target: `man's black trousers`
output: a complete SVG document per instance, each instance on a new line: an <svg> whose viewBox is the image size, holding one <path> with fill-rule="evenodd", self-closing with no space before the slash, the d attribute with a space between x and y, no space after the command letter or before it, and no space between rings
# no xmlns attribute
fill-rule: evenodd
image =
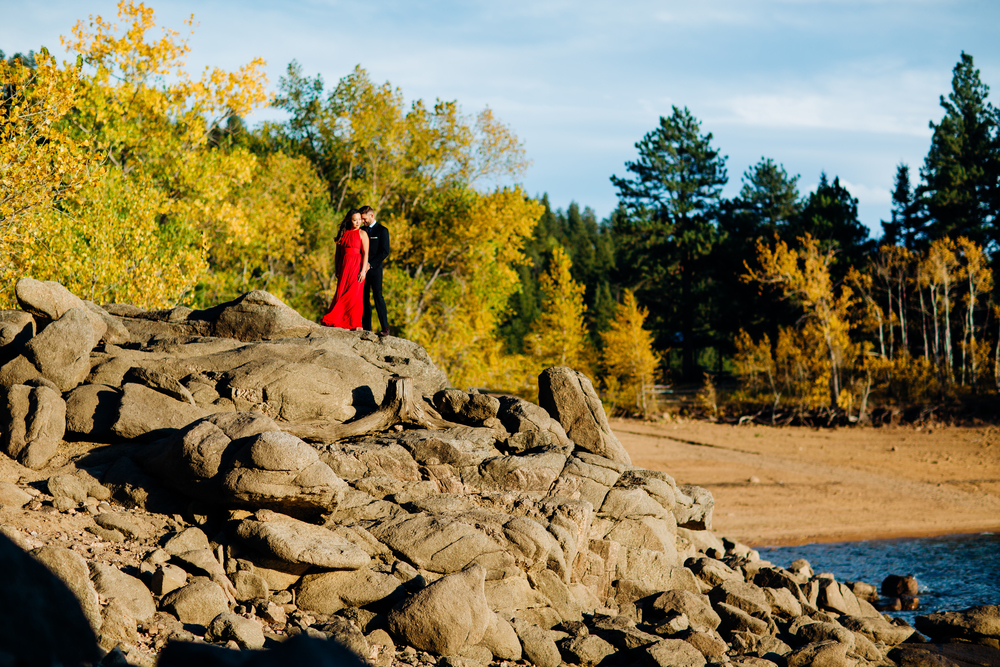
<svg viewBox="0 0 1000 667"><path fill-rule="evenodd" d="M372 299L378 316L381 330L388 330L388 325L385 301L383 295L383 266L370 269L366 276L364 291L364 305L362 325L365 330L372 330Z"/></svg>

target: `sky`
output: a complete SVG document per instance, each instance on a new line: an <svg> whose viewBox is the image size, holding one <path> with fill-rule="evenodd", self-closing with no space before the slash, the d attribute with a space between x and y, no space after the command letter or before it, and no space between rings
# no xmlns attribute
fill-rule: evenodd
<svg viewBox="0 0 1000 667"><path fill-rule="evenodd" d="M951 71L963 51L973 55L985 83L1000 87L1000 2L994 0L448 0L150 1L159 25L179 30L192 13L197 22L188 63L194 73L207 66L235 69L258 56L265 59L272 89L293 59L307 75L321 74L329 89L360 63L376 82L390 81L410 100L456 100L470 116L487 106L520 137L532 165L519 181L530 195L548 193L553 207L565 208L572 201L592 208L603 219L618 203L610 176L626 176L625 162L636 159L635 144L676 106L688 108L727 160L729 182L723 195L736 196L746 169L767 156L799 178L800 193L814 189L822 172L839 180L859 201L859 217L877 236L889 214L896 165L906 163L915 177L930 145L929 121L940 121L939 97L950 92ZM87 15L116 16L114 0L47 0L43 2L1 1L0 48L9 54L45 46L59 53L59 37ZM258 111L249 121L283 118L278 110Z"/></svg>

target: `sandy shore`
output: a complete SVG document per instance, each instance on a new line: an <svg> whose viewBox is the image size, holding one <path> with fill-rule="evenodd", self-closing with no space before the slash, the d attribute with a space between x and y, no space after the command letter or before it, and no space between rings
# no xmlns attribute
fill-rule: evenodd
<svg viewBox="0 0 1000 667"><path fill-rule="evenodd" d="M626 420L612 420L612 427L638 466L670 473L680 484L696 484L711 489L716 500L715 530L756 546L1000 531L1000 429L996 428L916 428L910 427L815 429L800 427L729 426L696 421L660 424Z"/></svg>

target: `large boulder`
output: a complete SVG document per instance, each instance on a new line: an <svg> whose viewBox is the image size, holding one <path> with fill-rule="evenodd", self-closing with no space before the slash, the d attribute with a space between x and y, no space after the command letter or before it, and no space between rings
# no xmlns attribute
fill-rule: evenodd
<svg viewBox="0 0 1000 667"><path fill-rule="evenodd" d="M25 492L17 485L13 483L4 481L0 481L0 507L8 507L21 508L33 499L33 496Z"/></svg>
<svg viewBox="0 0 1000 667"><path fill-rule="evenodd" d="M131 575L126 574L114 566L103 563L90 563L90 578L98 595L107 600L114 598L121 600L133 618L140 622L149 620L156 612L156 604L151 593L144 583Z"/></svg>
<svg viewBox="0 0 1000 667"><path fill-rule="evenodd" d="M435 393L434 398L434 405L444 418L453 421L474 426L479 426L485 423L494 423L500 408L500 401L496 397L485 394L475 393L468 393L455 389L446 389Z"/></svg>
<svg viewBox="0 0 1000 667"><path fill-rule="evenodd" d="M0 412L0 446L7 455L29 468L36 469L42 468L54 456L65 433L66 421L66 404L58 392L43 384L39 386L30 386L17 384L2 393L1 403L5 409Z"/></svg>
<svg viewBox="0 0 1000 667"><path fill-rule="evenodd" d="M237 528L236 535L256 550L287 562L305 564L333 570L356 570L367 566L371 559L368 553L344 538L326 528L301 521L266 510L260 510L254 519L244 519Z"/></svg>
<svg viewBox="0 0 1000 667"><path fill-rule="evenodd" d="M427 465L447 464L457 467L476 466L485 460L501 455L496 446L497 442L496 433L490 429L464 426L455 428L431 430L418 429L401 433L397 440L398 444L406 448L418 464Z"/></svg>
<svg viewBox="0 0 1000 667"><path fill-rule="evenodd" d="M128 342L129 338L127 330L117 319L92 302L81 299L57 282L51 281L40 281L29 278L21 278L15 286L15 294L22 309L44 321L55 321L72 308L82 308L86 310L96 332L100 332L98 338L102 341L115 344Z"/></svg>
<svg viewBox="0 0 1000 667"><path fill-rule="evenodd" d="M1000 605L979 605L961 611L949 612L941 612L917 617L915 623L916 629L935 640L946 640L956 638L977 641L985 639L1000 640Z"/></svg>
<svg viewBox="0 0 1000 667"><path fill-rule="evenodd" d="M272 420L256 412L219 413L194 422L160 445L157 451L144 461L149 472L160 477L165 483L184 495L218 505L256 509L270 509L289 515L311 515L334 510L348 487L319 456L314 449L296 437L281 431Z"/></svg>
<svg viewBox="0 0 1000 667"><path fill-rule="evenodd" d="M22 353L0 367L0 386L10 387L37 378L43 378L52 382L60 392L68 391L83 382L91 371L90 354L103 334L103 330L95 331L88 309L79 307L70 309L27 342Z"/></svg>
<svg viewBox="0 0 1000 667"><path fill-rule="evenodd" d="M202 312L180 307L165 311L148 311L122 306L107 306L122 321L145 352L168 351L173 359L164 359L157 370L172 372L180 379L195 370L216 374L227 374L221 384L237 398L261 403L261 412L290 421L313 419L342 421L354 415L352 407L368 412L381 402L389 377L396 375L412 378L420 393L431 395L447 386L447 379L421 346L405 339L319 326L306 320L275 297L264 292L254 292Z"/></svg>
<svg viewBox="0 0 1000 667"><path fill-rule="evenodd" d="M840 624L856 633L862 634L873 642L892 647L907 640L916 632L910 625L894 625L881 616L867 617L842 616L838 619Z"/></svg>
<svg viewBox="0 0 1000 667"><path fill-rule="evenodd" d="M689 621L691 627L697 631L708 632L716 630L721 622L719 615L713 610L708 597L683 590L671 590L663 593L654 600L653 607L667 613L684 614Z"/></svg>
<svg viewBox="0 0 1000 667"><path fill-rule="evenodd" d="M54 281L41 281L26 277L18 280L15 286L15 295L22 310L33 315L38 316L50 321L56 320L69 310L73 308L83 307L83 301L59 283Z"/></svg>
<svg viewBox="0 0 1000 667"><path fill-rule="evenodd" d="M83 384L65 394L66 408L66 432L78 436L88 436L98 439L104 439L111 435L111 429L118 417L122 395L121 390L116 387L102 384Z"/></svg>
<svg viewBox="0 0 1000 667"><path fill-rule="evenodd" d="M332 614L346 607L361 607L383 600L393 601L402 590L402 582L394 576L364 568L365 569L330 571L305 575L297 585L296 603L302 609L327 614Z"/></svg>
<svg viewBox="0 0 1000 667"><path fill-rule="evenodd" d="M22 278L16 283L15 290L16 297L22 309L44 322L57 320L74 307L84 309L100 341L116 344L128 342L129 338L128 332L118 320L93 302L81 299L57 282L51 281L40 281L29 278Z"/></svg>
<svg viewBox="0 0 1000 667"><path fill-rule="evenodd" d="M460 572L444 577L418 592L389 613L388 622L390 631L403 642L419 649L447 656L458 655L464 648L474 646L482 640L494 615L487 604L484 588L486 570L479 565L473 565Z"/></svg>
<svg viewBox="0 0 1000 667"><path fill-rule="evenodd" d="M545 629L524 619L514 618L512 624L522 644L524 656L530 664L540 667L557 667L562 662L560 653L557 645L549 632Z"/></svg>
<svg viewBox="0 0 1000 667"><path fill-rule="evenodd" d="M136 383L125 383L123 388L119 406L118 416L111 429L114 434L124 439L149 438L162 437L178 429L182 429L197 420L208 415L208 411L184 401L179 400L145 385Z"/></svg>
<svg viewBox="0 0 1000 667"><path fill-rule="evenodd" d="M219 615L230 611L228 600L222 588L217 583L204 579L196 579L187 585L168 594L161 600L161 608L173 614L183 623L207 626Z"/></svg>
<svg viewBox="0 0 1000 667"><path fill-rule="evenodd" d="M542 407L516 397L502 396L500 400L500 407L497 418L505 429L511 434L540 432L546 435L555 447L568 454L573 449L573 443L569 438L560 422Z"/></svg>
<svg viewBox="0 0 1000 667"><path fill-rule="evenodd" d="M579 372L567 367L553 367L542 372L538 379L539 391L539 404L562 425L567 435L579 448L631 466L631 460L625 448L611 430L602 404L589 378Z"/></svg>
<svg viewBox="0 0 1000 667"><path fill-rule="evenodd" d="M0 310L0 365L21 353L25 345L35 334L35 320L30 314L19 310Z"/></svg>
<svg viewBox="0 0 1000 667"><path fill-rule="evenodd" d="M87 563L81 555L67 548L51 546L44 546L30 552L33 557L48 568L55 576L59 578L74 595L81 610L95 633L99 632L102 622L98 594L90 578L90 571Z"/></svg>
<svg viewBox="0 0 1000 667"><path fill-rule="evenodd" d="M678 486L675 492L676 501L673 511L678 527L694 530L712 530L712 518L714 510L714 498L709 490L699 486L691 485Z"/></svg>
<svg viewBox="0 0 1000 667"><path fill-rule="evenodd" d="M241 649L259 649L264 646L265 638L263 630L259 622L236 614L227 612L220 614L213 619L206 630L206 640L211 641L222 642L235 641Z"/></svg>
<svg viewBox="0 0 1000 667"><path fill-rule="evenodd" d="M135 366L130 368L123 374L122 381L123 386L127 383L133 383L143 385L185 403L195 405L196 403L190 391L175 377L159 370L142 366Z"/></svg>
<svg viewBox="0 0 1000 667"><path fill-rule="evenodd" d="M417 515L405 517L399 520L384 522L371 528L372 534L387 546L420 568L443 574L456 573L473 564L479 564L494 575L502 574L514 565L514 557L505 546L476 526L474 521L467 523L456 519L456 515L444 516Z"/></svg>
<svg viewBox="0 0 1000 667"><path fill-rule="evenodd" d="M90 620L82 611L78 598L62 579L41 562L27 554L4 535L0 535L0 663L16 665L67 665L96 664L102 656ZM97 598L95 592L92 599L91 613L100 613L96 608ZM83 578L74 577L75 583L83 585Z"/></svg>
<svg viewBox="0 0 1000 667"><path fill-rule="evenodd" d="M687 642L679 639L664 639L646 648L648 654L656 665L660 667L701 667L706 664L705 656L697 649Z"/></svg>
<svg viewBox="0 0 1000 667"><path fill-rule="evenodd" d="M493 613L480 645L490 650L494 657L501 660L512 660L516 661L522 659L522 649L520 641L512 625L499 614Z"/></svg>
<svg viewBox="0 0 1000 667"><path fill-rule="evenodd" d="M307 320L272 294L264 291L251 291L234 300L203 311L193 311L187 320L208 322L210 335L246 341L257 341L306 336L319 329L319 325Z"/></svg>

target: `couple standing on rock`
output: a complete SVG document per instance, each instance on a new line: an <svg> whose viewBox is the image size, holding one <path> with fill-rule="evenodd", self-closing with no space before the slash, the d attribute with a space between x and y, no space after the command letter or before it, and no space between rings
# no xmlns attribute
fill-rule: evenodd
<svg viewBox="0 0 1000 667"><path fill-rule="evenodd" d="M359 329L372 330L372 297L381 327L380 334L389 334L385 302L382 293L383 263L390 253L389 233L387 228L376 222L374 209L368 205L348 212L341 224L336 239L336 262L337 289L329 310L320 323L324 325L348 329Z"/></svg>

